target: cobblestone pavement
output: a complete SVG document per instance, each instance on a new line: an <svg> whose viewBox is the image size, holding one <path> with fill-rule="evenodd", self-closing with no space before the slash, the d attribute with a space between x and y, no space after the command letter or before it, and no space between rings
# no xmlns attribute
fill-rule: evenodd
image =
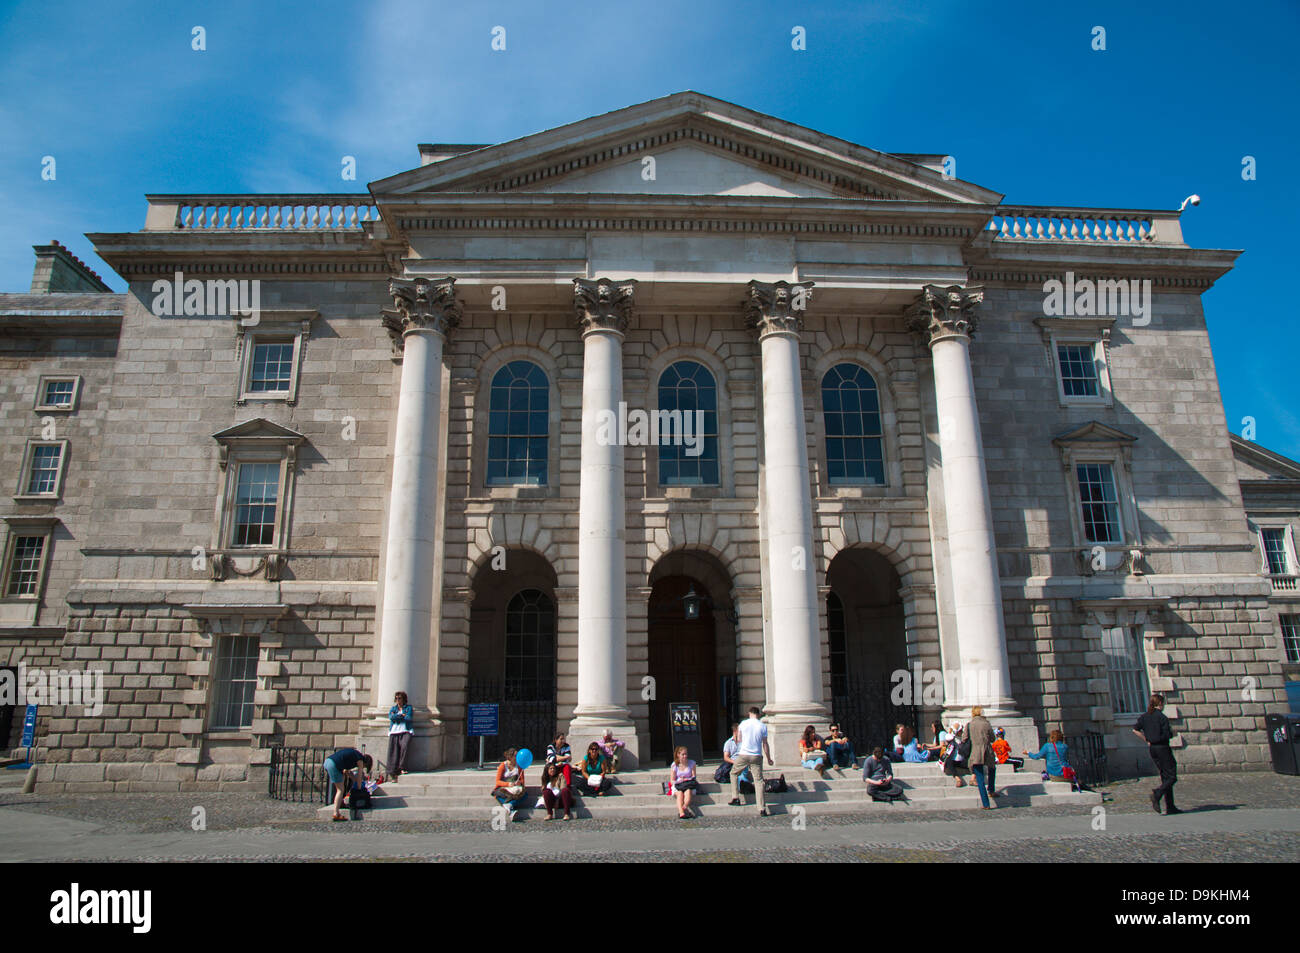
<svg viewBox="0 0 1300 953"><path fill-rule="evenodd" d="M1230 830L1247 811L1260 808L1300 812L1300 778L1261 773L1184 776L1176 789L1180 806L1204 828L1195 834L1167 830L1182 819L1155 820L1147 800L1151 778L1114 783L1103 790L1108 815L1145 815L1114 826L1125 830L1094 836L1091 811L1077 807L1005 808L994 812L893 810L889 805L864 804L861 814L807 816L808 830L818 830L822 841L814 847L772 843L791 830L790 815L759 819L751 813L729 813L682 823L668 810L663 816L631 820L584 819L546 823L539 816L496 833L490 830L490 804L485 804L483 821L328 823L316 819L316 805L279 802L251 793L25 795L12 791L0 791L0 813L8 825L21 824L21 817L78 827L87 847L118 835L190 834L194 807L205 808L207 832L230 832L253 844L263 834L264 849L244 851L242 855L263 860L313 859L324 844L331 859L521 861L605 860L698 862L881 861L906 862L947 861L1133 861L1295 862L1300 859L1300 830ZM963 832L955 839L903 844L920 825L950 821L945 830ZM601 832L615 835L567 852L562 838ZM87 849L86 857L151 859L147 845L136 855ZM991 849L990 825L1007 825L1007 838ZM1041 819L1046 836L1026 836L1025 819ZM365 839L388 834L433 837L379 837L388 847L401 843L403 849L389 852ZM712 842L707 850L680 849L692 835ZM1148 818L1165 830L1127 830ZM198 853L186 857L234 860L240 857ZM728 831L752 831L758 839L731 837ZM156 859L177 859L176 848ZM4 837L0 835L0 859L5 859ZM673 831L660 839L645 835ZM291 841L291 853L279 853Z"/></svg>

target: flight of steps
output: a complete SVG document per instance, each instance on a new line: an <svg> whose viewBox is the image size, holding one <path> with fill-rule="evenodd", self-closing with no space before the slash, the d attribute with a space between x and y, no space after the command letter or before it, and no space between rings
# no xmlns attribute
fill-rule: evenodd
<svg viewBox="0 0 1300 953"><path fill-rule="evenodd" d="M886 804L869 801L860 770L829 770L824 780L814 772L800 767L769 769L768 777L784 773L790 791L765 796L768 809L774 814L789 814L793 805L802 805L809 814L977 809L982 805L971 777L965 788L956 788L938 764L904 764L893 765L895 776L904 789L907 800ZM398 783L381 785L373 794L373 809L360 812L363 817L378 821L490 820L495 801L490 795L495 771L463 767L403 775ZM610 793L601 797L575 797L575 817L617 819L676 816L675 801L661 792L668 773L666 767L618 773ZM1008 764L997 771L998 807L1101 804L1101 796L1093 792L1072 792L1067 782L1042 782L1039 772L1030 770L1014 773ZM700 766L700 789L692 802L699 815L706 818L756 812L754 794L743 796L744 809L728 806L732 788L711 781L715 763ZM515 820L544 819L545 809L533 807L539 795L537 766L527 771L529 799ZM328 820L333 808L321 807L318 816Z"/></svg>

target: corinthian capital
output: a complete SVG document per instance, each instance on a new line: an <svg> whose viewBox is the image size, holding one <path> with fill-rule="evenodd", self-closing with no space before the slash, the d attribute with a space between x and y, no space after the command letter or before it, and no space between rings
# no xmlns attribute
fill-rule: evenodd
<svg viewBox="0 0 1300 953"><path fill-rule="evenodd" d="M456 300L454 290L455 278L449 277L439 280L431 280L424 278L406 279L396 278L390 279L389 292L396 308L383 310L382 323L393 339L395 348L400 349L403 335L410 330L430 329L446 335L459 323L463 306Z"/></svg>
<svg viewBox="0 0 1300 953"><path fill-rule="evenodd" d="M606 278L590 279L574 278L574 302L579 326L585 331L596 329L607 329L625 333L630 318L636 280L613 281Z"/></svg>
<svg viewBox="0 0 1300 953"><path fill-rule="evenodd" d="M746 303L747 326L758 329L760 336L772 331L789 331L796 332L802 329L804 313L812 297L813 281L794 283L780 281L771 283L753 280L748 283L748 299Z"/></svg>
<svg viewBox="0 0 1300 953"><path fill-rule="evenodd" d="M982 302L984 293L981 286L951 286L925 285L917 299L906 311L906 320L910 329L924 338L927 344L931 344L938 338L950 335L972 336L977 326L977 318L974 312L975 307Z"/></svg>

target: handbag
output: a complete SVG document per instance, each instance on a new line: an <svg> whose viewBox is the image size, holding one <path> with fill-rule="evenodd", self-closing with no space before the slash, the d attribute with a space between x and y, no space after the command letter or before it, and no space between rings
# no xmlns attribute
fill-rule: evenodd
<svg viewBox="0 0 1300 953"><path fill-rule="evenodd" d="M713 776L715 783L725 784L730 782L730 776L732 765L724 761L718 765Z"/></svg>
<svg viewBox="0 0 1300 953"><path fill-rule="evenodd" d="M958 746L955 760L959 762L967 762L971 754L972 748L971 741L968 739L962 741Z"/></svg>
<svg viewBox="0 0 1300 953"><path fill-rule="evenodd" d="M783 774L775 779L768 778L763 781L765 793L784 793L788 791L788 787Z"/></svg>
<svg viewBox="0 0 1300 953"><path fill-rule="evenodd" d="M1077 785L1077 774L1072 767L1061 759L1055 742L1053 740L1052 746L1058 760L1062 765L1062 777L1073 785Z"/></svg>
<svg viewBox="0 0 1300 953"><path fill-rule="evenodd" d="M689 790L694 791L698 791L698 781L693 778L685 780L676 783L676 791L685 791Z"/></svg>

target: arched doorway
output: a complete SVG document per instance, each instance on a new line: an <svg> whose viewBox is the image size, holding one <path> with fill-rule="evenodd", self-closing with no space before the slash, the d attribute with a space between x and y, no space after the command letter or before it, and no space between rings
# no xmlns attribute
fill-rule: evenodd
<svg viewBox="0 0 1300 953"><path fill-rule="evenodd" d="M474 575L474 599L471 603L467 703L495 703L499 705L499 734L486 738L485 757L496 760L506 747L524 747L543 752L554 736L557 720L556 685L556 627L555 574L544 558L527 550L506 550L499 569L488 563ZM478 760L479 738L466 738L465 760Z"/></svg>
<svg viewBox="0 0 1300 953"><path fill-rule="evenodd" d="M679 551L663 556L652 572L648 611L648 672L655 680L655 696L649 703L651 758L667 763L671 756L671 733L669 727L669 704L673 702L698 702L702 745L706 755L719 753L737 709L736 644L729 576L711 555L690 551ZM685 600L692 590L700 601L698 617L688 619Z"/></svg>
<svg viewBox="0 0 1300 953"><path fill-rule="evenodd" d="M898 722L917 728L917 708L907 696L900 705L894 675L909 665L900 577L887 559L877 552L863 548L850 548L837 553L828 568L827 627L833 713L860 753L869 753L871 745L887 745Z"/></svg>

